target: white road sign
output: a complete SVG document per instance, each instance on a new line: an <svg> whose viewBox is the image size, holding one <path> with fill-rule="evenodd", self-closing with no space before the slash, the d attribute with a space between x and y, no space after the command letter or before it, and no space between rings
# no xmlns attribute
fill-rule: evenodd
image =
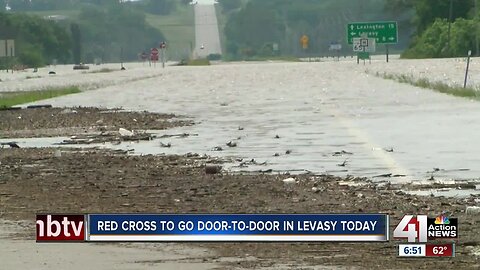
<svg viewBox="0 0 480 270"><path fill-rule="evenodd" d="M330 45L329 50L332 51L336 50L340 51L342 49L342 45L338 43L333 43L331 44Z"/></svg>
<svg viewBox="0 0 480 270"><path fill-rule="evenodd" d="M375 52L376 48L376 43L375 38L369 38L363 37L361 38L353 38L353 51L356 52L368 52L372 53Z"/></svg>
<svg viewBox="0 0 480 270"><path fill-rule="evenodd" d="M11 57L15 56L15 44L14 40L0 40L0 57Z"/></svg>

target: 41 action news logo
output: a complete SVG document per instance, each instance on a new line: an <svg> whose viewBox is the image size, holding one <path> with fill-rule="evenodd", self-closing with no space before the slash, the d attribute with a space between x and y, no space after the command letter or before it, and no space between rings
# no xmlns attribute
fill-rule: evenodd
<svg viewBox="0 0 480 270"><path fill-rule="evenodd" d="M450 218L444 215L441 215L435 218L429 218L425 215L405 215L394 230L393 235L395 239L408 239L408 242L427 242L427 240L440 239L454 239L458 238L458 218Z"/></svg>

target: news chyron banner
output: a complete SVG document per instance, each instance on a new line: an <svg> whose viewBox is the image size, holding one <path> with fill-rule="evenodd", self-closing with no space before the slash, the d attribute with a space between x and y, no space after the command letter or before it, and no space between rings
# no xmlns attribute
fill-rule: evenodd
<svg viewBox="0 0 480 270"><path fill-rule="evenodd" d="M210 242L214 241L231 242L291 242L310 241L383 242L389 240L389 216L382 214L98 214L78 215L45 214L37 215L36 228L37 242L67 241L95 242L110 241L118 242L129 241L137 242L148 241L171 242Z"/></svg>

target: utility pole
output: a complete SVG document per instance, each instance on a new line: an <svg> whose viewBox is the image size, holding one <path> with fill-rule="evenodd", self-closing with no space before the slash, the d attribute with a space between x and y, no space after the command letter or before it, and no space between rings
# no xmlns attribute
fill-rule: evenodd
<svg viewBox="0 0 480 270"><path fill-rule="evenodd" d="M364 19L364 2L363 0L359 0L358 3L358 14L359 20L363 21Z"/></svg>
<svg viewBox="0 0 480 270"><path fill-rule="evenodd" d="M451 32L452 13L453 11L453 0L450 0L449 16L448 33L448 43L447 47L449 51L450 50L450 46Z"/></svg>
<svg viewBox="0 0 480 270"><path fill-rule="evenodd" d="M479 18L478 17L477 0L475 0L474 3L475 17L474 18L475 28L475 32L476 50L476 56L479 56L479 47L478 30L478 22Z"/></svg>

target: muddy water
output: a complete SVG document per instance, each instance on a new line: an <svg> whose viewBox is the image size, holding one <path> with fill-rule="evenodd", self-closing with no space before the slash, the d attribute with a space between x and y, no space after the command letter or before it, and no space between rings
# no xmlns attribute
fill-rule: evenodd
<svg viewBox="0 0 480 270"><path fill-rule="evenodd" d="M4 71L0 71L0 92L25 91L38 90L68 86L77 86L84 90L95 89L112 85L119 85L128 82L150 77L161 76L163 70L159 67L156 68L150 67L148 63L128 63L124 64L126 71L121 70L121 64L89 65L90 70L73 70L73 65L62 65L39 68L37 72L33 72L33 69L28 69L21 71L16 71L13 73L8 73ZM55 74L48 74L51 72L55 72Z"/></svg>
<svg viewBox="0 0 480 270"><path fill-rule="evenodd" d="M480 174L480 144L478 140L480 134L480 103L453 97L374 77L366 74L363 66L357 66L353 61L338 62L308 63L246 63L217 65L208 67L168 67L161 76L54 99L48 102L58 106L88 106L121 107L127 109L174 113L191 116L197 122L196 126L170 130L166 133L195 133L199 135L180 139L170 138L144 143L119 146L135 149L140 153L178 153L195 152L213 155L255 159L259 162L267 161L267 166L251 166L240 170L306 170L314 172L373 177L384 174L405 175L392 181L424 180L431 177L433 168L439 168L433 174L435 178L478 179ZM160 141L173 143L171 148L160 148ZM239 146L230 149L225 143L234 140ZM389 63L401 69L403 62L399 60ZM225 151L211 151L215 146L221 146ZM288 149L292 154L285 154Z"/></svg>

